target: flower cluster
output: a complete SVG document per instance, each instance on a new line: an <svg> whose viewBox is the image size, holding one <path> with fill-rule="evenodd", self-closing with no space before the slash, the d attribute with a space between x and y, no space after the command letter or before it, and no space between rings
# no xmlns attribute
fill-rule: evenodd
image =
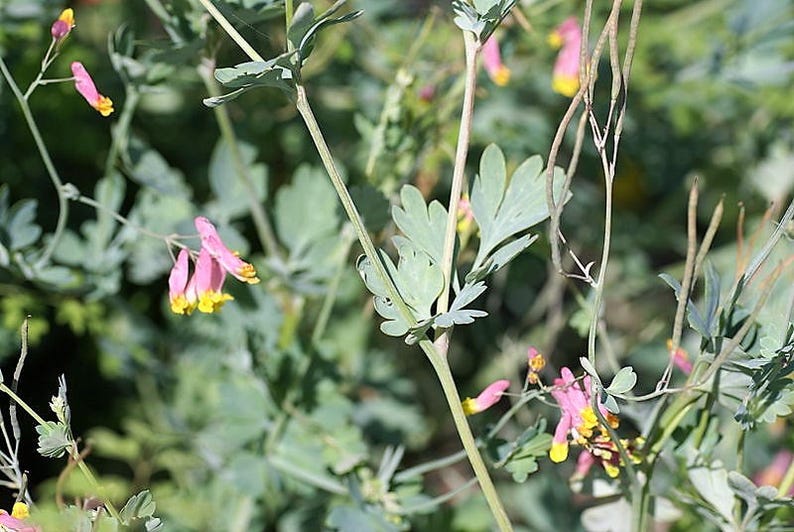
<svg viewBox="0 0 794 532"><path fill-rule="evenodd" d="M194 223L201 239L201 245L195 264L193 275L189 276L189 261L191 254L187 249L181 249L169 276L169 297L171 310L177 314L191 314L196 308L202 313L211 313L220 309L226 301L233 300L232 296L223 292L223 285L227 273L246 283L255 284L260 281L253 266L240 259L238 255L227 248L220 238L214 225L204 217L196 217Z"/></svg>
<svg viewBox="0 0 794 532"><path fill-rule="evenodd" d="M617 447L610 437L606 428L600 423L591 403L591 381L589 376L585 376L581 382L575 379L570 369L564 366L561 371L561 378L555 379L552 395L562 410L561 418L556 428L549 455L552 462L562 462L567 458L569 449L569 437L572 442L583 447L584 451L580 454L577 464L576 476L585 475L593 463L600 462L608 476L615 478L619 473L619 466L623 465ZM621 439L621 444L627 451L632 461L639 462L637 451L643 441L638 438L632 441ZM599 410L611 428L616 429L619 425L618 418L599 405Z"/></svg>
<svg viewBox="0 0 794 532"><path fill-rule="evenodd" d="M99 112L105 118L114 112L113 103L110 98L99 93L93 80L81 62L73 61L70 66L76 89L91 106ZM62 11L59 17L51 25L52 44L42 64L49 65L50 60L50 53L55 48L55 54L53 58L57 55L59 47L75 26L74 11L69 8Z"/></svg>
<svg viewBox="0 0 794 532"><path fill-rule="evenodd" d="M0 510L0 530L15 532L42 532L39 528L26 523L25 520L29 515L29 510L27 505L22 502L16 502L13 506L11 514L4 510Z"/></svg>
<svg viewBox="0 0 794 532"><path fill-rule="evenodd" d="M462 403L464 412L467 416L481 412L491 407L499 401L503 393L510 385L510 381L505 379L496 381L488 386L475 398L467 397Z"/></svg>
<svg viewBox="0 0 794 532"><path fill-rule="evenodd" d="M575 17L570 17L561 23L548 37L549 44L556 48L561 48L553 68L552 87L554 91L567 97L572 97L577 93L579 86L580 52L582 40L582 31Z"/></svg>

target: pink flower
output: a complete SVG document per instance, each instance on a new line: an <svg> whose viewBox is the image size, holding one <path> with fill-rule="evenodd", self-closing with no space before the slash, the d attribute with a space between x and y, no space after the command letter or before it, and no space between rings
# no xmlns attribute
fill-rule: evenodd
<svg viewBox="0 0 794 532"><path fill-rule="evenodd" d="M761 486L766 485L778 488L784 477L794 458L794 453L787 450L781 450L775 456L771 464L756 474L753 479L755 484ZM794 497L794 485L788 490L788 496Z"/></svg>
<svg viewBox="0 0 794 532"><path fill-rule="evenodd" d="M68 8L63 10L58 18L51 26L51 36L57 41L64 39L75 25L74 20L74 14L72 8Z"/></svg>
<svg viewBox="0 0 794 532"><path fill-rule="evenodd" d="M561 378L554 379L554 388L551 393L561 408L561 418L555 430L550 453L551 460L555 462L562 462L568 457L568 439L569 433L575 441L580 442L592 436L593 430L598 425L598 421L590 403L590 392L591 384L589 375L584 377L584 386L576 380L568 367L562 367L561 372Z"/></svg>
<svg viewBox="0 0 794 532"><path fill-rule="evenodd" d="M75 61L71 65L71 70L74 76L76 89L86 100L95 109L103 116L108 116L114 111L111 99L99 93L91 77L80 62Z"/></svg>
<svg viewBox="0 0 794 532"><path fill-rule="evenodd" d="M561 378L556 378L551 393L562 410L561 418L555 430L549 455L551 460L558 463L566 460L569 450L569 437L572 442L584 448L578 458L574 478L581 478L586 474L594 463L599 462L609 477L618 477L619 467L622 463L617 447L609 436L606 428L600 423L596 414L591 405L591 379L587 375L580 381L576 380L568 367L562 367ZM641 461L636 452L643 443L642 437L632 440L619 440L634 463ZM619 419L599 404L599 410L610 426L616 429L619 425Z"/></svg>
<svg viewBox="0 0 794 532"><path fill-rule="evenodd" d="M31 525L27 525L24 520L28 517L29 513L28 506L24 503L20 502L16 502L13 507L11 515L4 510L0 510L0 529L12 532L42 532L39 528Z"/></svg>
<svg viewBox="0 0 794 532"><path fill-rule="evenodd" d="M483 411L491 407L499 401L503 393L510 385L510 380L498 380L488 386L474 399L467 397L462 403L463 408L466 415L472 415Z"/></svg>
<svg viewBox="0 0 794 532"><path fill-rule="evenodd" d="M172 312L179 314L190 314L195 306L195 300L192 304L188 299L186 289L188 284L189 270L189 250L182 248L179 253L176 261L169 275L169 299Z"/></svg>
<svg viewBox="0 0 794 532"><path fill-rule="evenodd" d="M509 81L511 74L511 70L502 63L499 44L493 33L482 46L483 65L491 80L498 86L505 86Z"/></svg>
<svg viewBox="0 0 794 532"><path fill-rule="evenodd" d="M194 221L196 229L200 233L202 248L207 250L212 257L218 262L223 269L241 281L251 284L255 284L260 282L252 265L243 261L233 252L227 248L220 238L214 225L205 217L196 217Z"/></svg>
<svg viewBox="0 0 794 532"><path fill-rule="evenodd" d="M554 47L562 47L559 53L553 69L552 87L554 91L567 97L572 97L577 93L579 86L580 52L582 40L582 31L575 17L570 17L561 23L549 36L548 41Z"/></svg>
<svg viewBox="0 0 794 532"><path fill-rule="evenodd" d="M188 285L187 292L196 298L198 311L205 313L212 313L221 308L226 301L234 299L230 295L222 293L222 289L226 274L219 263L212 257L207 249L203 247L199 253L194 275Z"/></svg>

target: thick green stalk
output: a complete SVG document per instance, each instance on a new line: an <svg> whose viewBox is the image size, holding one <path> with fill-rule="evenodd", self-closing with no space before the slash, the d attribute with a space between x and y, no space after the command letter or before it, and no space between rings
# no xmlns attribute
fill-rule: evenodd
<svg viewBox="0 0 794 532"><path fill-rule="evenodd" d="M436 351L433 343L426 339L419 342L434 368L440 382L457 430L460 438L487 502L496 521L500 531L512 531L512 526L506 513L480 453L463 410L460 398L446 358Z"/></svg>

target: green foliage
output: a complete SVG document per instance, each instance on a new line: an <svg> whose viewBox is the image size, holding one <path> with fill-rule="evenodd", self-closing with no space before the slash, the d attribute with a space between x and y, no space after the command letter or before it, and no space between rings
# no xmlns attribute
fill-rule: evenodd
<svg viewBox="0 0 794 532"><path fill-rule="evenodd" d="M790 377L794 369L794 326L790 323L782 345L770 359L760 358L736 362L736 368L743 373L750 376L752 381L737 410L734 415L734 419L739 422L744 430L754 429L757 423L772 423L779 417L784 417L791 414L794 403L794 380Z"/></svg>

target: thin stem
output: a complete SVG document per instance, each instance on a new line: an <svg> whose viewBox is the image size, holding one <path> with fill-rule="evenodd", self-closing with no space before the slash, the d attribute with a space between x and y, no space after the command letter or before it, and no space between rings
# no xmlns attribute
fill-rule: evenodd
<svg viewBox="0 0 794 532"><path fill-rule="evenodd" d="M218 9L214 6L210 0L198 0L222 28L249 57L254 61L265 62L265 60L245 39L234 27Z"/></svg>
<svg viewBox="0 0 794 532"><path fill-rule="evenodd" d="M465 168L470 141L472 125L476 84L476 67L479 44L474 34L468 31L463 31L465 56L466 65L465 70L464 93L460 124L455 157L445 233L441 267L444 278L444 288L437 302L437 312L443 313L448 310L450 292L452 281L453 263L457 221L457 207L461 197L465 174ZM444 356L448 348L448 338L442 342L436 342ZM444 337L448 336L447 332L441 331Z"/></svg>
<svg viewBox="0 0 794 532"><path fill-rule="evenodd" d="M133 116L140 100L140 93L131 85L127 85L125 93L125 99L123 108L115 125L112 131L112 140L105 164L104 177L109 177L113 171L122 150L122 147L126 145Z"/></svg>
<svg viewBox="0 0 794 532"><path fill-rule="evenodd" d="M294 13L293 0L284 0L285 14L285 29L288 31L291 25ZM288 40L288 47L291 46Z"/></svg>
<svg viewBox="0 0 794 532"><path fill-rule="evenodd" d="M269 456L266 462L283 473L298 479L311 485L337 495L348 495L348 490L340 483L331 477L322 475L300 468L293 462L288 462L276 456Z"/></svg>
<svg viewBox="0 0 794 532"><path fill-rule="evenodd" d="M305 89L302 85L297 85L296 90L297 95L296 104L297 108L307 127L321 159L324 167L330 178L344 209L350 220L365 254L370 261L376 273L387 289L388 296L396 306L402 317L412 327L416 325L416 320L388 274L372 241L344 181L338 171L319 125L309 104Z"/></svg>
<svg viewBox="0 0 794 532"><path fill-rule="evenodd" d="M63 183L52 161L47 148L40 133L27 101L14 80L3 58L0 56L0 70L19 104L27 124L49 176L56 191L59 208L55 230L44 251L34 266L37 269L47 264L56 248L65 229L69 211L69 205L68 200L63 190Z"/></svg>
<svg viewBox="0 0 794 532"><path fill-rule="evenodd" d="M46 425L48 423L37 413L22 399L17 395L4 383L0 382L0 392L5 393L34 419L38 424L42 425Z"/></svg>
<svg viewBox="0 0 794 532"><path fill-rule="evenodd" d="M342 248L339 263L333 277L330 282L319 314L315 323L311 338L315 346L323 337L336 300L340 283L345 271L346 260L354 241L352 232L347 225L342 231Z"/></svg>
<svg viewBox="0 0 794 532"><path fill-rule="evenodd" d="M463 484L441 495L409 507L401 509L397 512L401 515L411 515L429 510L438 506L454 498L476 484L478 479L473 478Z"/></svg>
<svg viewBox="0 0 794 532"><path fill-rule="evenodd" d="M249 210L252 216L259 240L267 255L274 256L280 256L278 244L274 232L263 207L257 198L257 191L248 167L243 159L242 153L226 106L213 106L213 111L223 140L230 152L237 177L242 183L246 190L249 203ZM198 71L208 93L212 97L218 97L221 93L217 83L213 77L214 61L207 59L203 59Z"/></svg>

